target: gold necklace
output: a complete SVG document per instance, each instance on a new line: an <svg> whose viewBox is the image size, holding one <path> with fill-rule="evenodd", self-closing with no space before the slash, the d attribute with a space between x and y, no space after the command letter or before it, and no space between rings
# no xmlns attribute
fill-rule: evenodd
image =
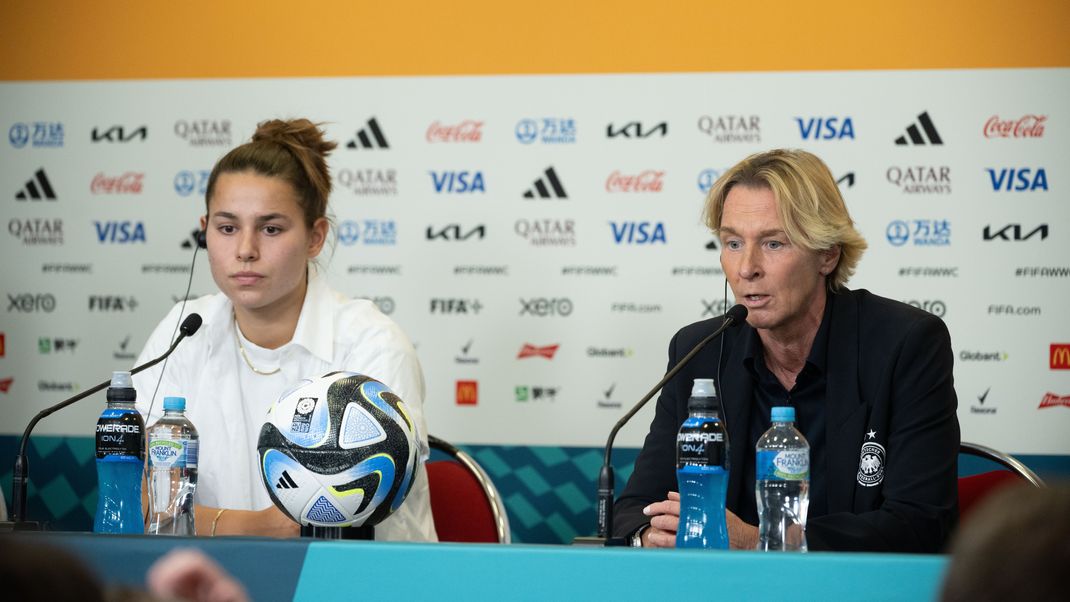
<svg viewBox="0 0 1070 602"><path fill-rule="evenodd" d="M248 357L242 343L238 325L235 316L234 321L235 336L240 352L241 356L249 368L255 373L259 375L272 375L280 372L281 366L278 367L270 371L264 371L259 369L254 366Z"/></svg>

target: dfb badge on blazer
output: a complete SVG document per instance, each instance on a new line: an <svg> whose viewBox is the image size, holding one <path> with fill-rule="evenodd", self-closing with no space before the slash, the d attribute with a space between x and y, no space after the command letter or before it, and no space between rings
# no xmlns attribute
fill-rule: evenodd
<svg viewBox="0 0 1070 602"><path fill-rule="evenodd" d="M861 445L859 469L857 475L857 481L861 486L872 487L880 484L883 480L886 457L886 452L884 447L875 441L867 440ZM876 432L871 429L867 434L867 439L876 439Z"/></svg>

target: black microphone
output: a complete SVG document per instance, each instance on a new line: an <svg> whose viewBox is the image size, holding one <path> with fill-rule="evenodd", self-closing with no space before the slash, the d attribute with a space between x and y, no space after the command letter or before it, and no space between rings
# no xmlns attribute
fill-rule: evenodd
<svg viewBox="0 0 1070 602"><path fill-rule="evenodd" d="M15 530L40 530L38 523L25 521L26 505L26 495L28 480L28 463L26 455L26 449L32 431L38 422L49 415L108 387L112 383L110 379L90 389L47 408L36 414L25 429L20 442L19 451L15 461L12 488L12 505L11 520ZM180 334L163 355L131 370L131 374L136 374L155 365L168 357L183 339L196 333L202 323L200 314L192 313L180 325Z"/></svg>
<svg viewBox="0 0 1070 602"><path fill-rule="evenodd" d="M598 533L597 537L578 537L574 539L573 544L609 546L621 546L627 544L624 538L612 538L614 487L614 473L611 461L612 448L617 433L628 421L708 344L729 328L745 321L748 311L743 305L737 304L727 311L720 326L713 332L692 348L690 352L668 371L660 381L627 413L616 423L608 437L604 452L604 462L598 477L598 494L597 507Z"/></svg>

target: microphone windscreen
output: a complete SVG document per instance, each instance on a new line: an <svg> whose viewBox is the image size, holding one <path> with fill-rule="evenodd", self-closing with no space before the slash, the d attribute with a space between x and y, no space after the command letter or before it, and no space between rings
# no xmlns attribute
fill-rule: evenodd
<svg viewBox="0 0 1070 602"><path fill-rule="evenodd" d="M746 307L740 304L736 304L726 312L726 318L729 318L733 320L732 324L737 325L745 321L748 314L748 311Z"/></svg>
<svg viewBox="0 0 1070 602"><path fill-rule="evenodd" d="M182 334L188 337L193 335L198 330L202 324L202 317L196 313L192 313L183 321L180 327L180 330Z"/></svg>

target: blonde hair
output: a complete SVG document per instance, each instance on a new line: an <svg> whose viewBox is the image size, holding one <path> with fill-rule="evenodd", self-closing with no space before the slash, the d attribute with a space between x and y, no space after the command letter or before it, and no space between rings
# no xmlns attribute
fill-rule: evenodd
<svg viewBox="0 0 1070 602"><path fill-rule="evenodd" d="M853 273L867 245L863 237L855 227L835 180L825 163L811 153L801 150L775 149L749 156L724 173L709 190L704 211L704 221L715 234L719 234L725 201L730 190L737 185L748 187L767 188L773 192L779 216L784 226L786 235L792 244L816 252L826 251L838 246L840 250L840 258L827 280L830 291L842 288Z"/></svg>

